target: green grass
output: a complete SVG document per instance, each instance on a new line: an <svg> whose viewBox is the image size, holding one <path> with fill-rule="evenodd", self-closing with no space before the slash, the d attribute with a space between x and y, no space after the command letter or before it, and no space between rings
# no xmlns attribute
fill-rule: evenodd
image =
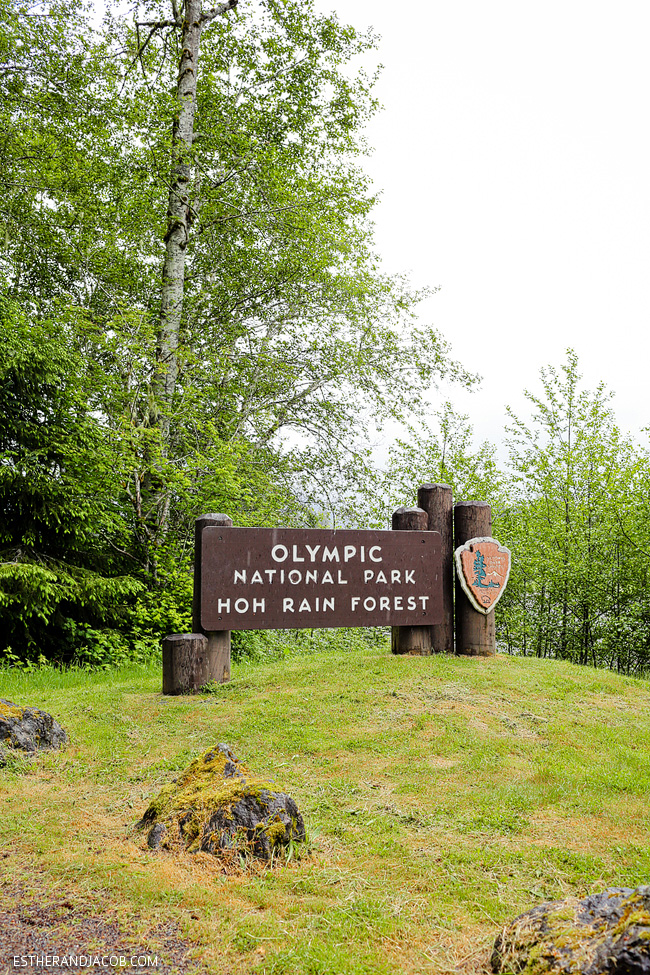
<svg viewBox="0 0 650 975"><path fill-rule="evenodd" d="M499 656L493 659L392 657L387 642L369 646L353 633L331 635L330 650L233 666L233 680L209 695L163 699L159 665L140 666L109 672L0 672L0 697L50 710L68 731L72 742L65 751L43 755L34 764L15 762L0 772L0 847L26 882L45 876L51 886L111 907L142 932L168 918L177 919L208 971L270 975L348 975L479 970L501 925L537 902L614 886L650 884L650 683L555 662ZM213 858L151 853L132 829L153 795L204 749L218 740L228 743L253 771L272 777L297 800L307 823L310 850L301 859L256 873L224 875Z"/></svg>

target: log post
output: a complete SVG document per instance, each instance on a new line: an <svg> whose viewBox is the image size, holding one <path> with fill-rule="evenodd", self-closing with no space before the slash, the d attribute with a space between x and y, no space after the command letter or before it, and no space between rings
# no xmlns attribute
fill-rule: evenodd
<svg viewBox="0 0 650 975"><path fill-rule="evenodd" d="M443 611L443 621L430 627L433 653L454 653L454 571L453 566L454 552L453 497L452 488L448 485L427 483L418 488L417 505L426 512L428 517L427 530L440 532L441 538L441 576Z"/></svg>
<svg viewBox="0 0 650 975"><path fill-rule="evenodd" d="M487 614L480 613L473 607L456 577L455 596L456 654L476 656L490 656L496 654L494 611ZM454 508L454 544L456 549L471 538L478 537L490 537L492 533L491 514L491 506L485 502L458 502Z"/></svg>
<svg viewBox="0 0 650 975"><path fill-rule="evenodd" d="M202 533L205 528L214 526L226 529L233 526L232 519L226 514L205 514L196 519L195 526L195 551L194 574L193 603L193 628L196 633L205 633L208 641L207 653L209 681L224 683L230 679L231 651L230 631L225 630L208 632L201 627L201 590L202 582L201 573Z"/></svg>
<svg viewBox="0 0 650 975"><path fill-rule="evenodd" d="M408 627L403 626L399 627L392 627L392 654L427 655L431 653L431 626L414 626ZM418 507L410 508L401 507L392 514L392 530L427 530L428 517L425 511Z"/></svg>
<svg viewBox="0 0 650 975"><path fill-rule="evenodd" d="M162 653L163 675L162 693L168 695L186 694L198 690L211 679L208 672L208 638L204 635L199 633L170 634L162 639Z"/></svg>

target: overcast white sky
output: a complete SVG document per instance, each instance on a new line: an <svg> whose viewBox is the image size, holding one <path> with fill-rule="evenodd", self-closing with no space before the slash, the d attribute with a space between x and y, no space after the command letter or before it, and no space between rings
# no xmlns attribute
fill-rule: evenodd
<svg viewBox="0 0 650 975"><path fill-rule="evenodd" d="M320 9L337 9L340 19L361 27L372 25L382 36L378 59L386 66L377 92L385 109L366 131L375 153L365 165L384 195L375 215L378 247L388 271L410 271L413 283L442 286L422 312L446 335L462 364L485 375L481 392L469 396L454 392L453 401L472 417L477 437L500 441L506 402L523 413L522 388L539 389L538 371L545 363L561 364L568 345L576 349L588 388L603 380L616 394L614 404L621 426L635 432L650 422L650 397L647 380L650 349L650 55L650 3L631 0L616 3L580 0L548 0L543 4L514 0L419 0L409 3L378 0L319 0Z"/></svg>

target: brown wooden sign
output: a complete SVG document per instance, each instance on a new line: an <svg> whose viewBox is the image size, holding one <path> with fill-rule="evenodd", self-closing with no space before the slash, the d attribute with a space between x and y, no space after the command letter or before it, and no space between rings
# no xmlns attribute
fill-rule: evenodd
<svg viewBox="0 0 650 975"><path fill-rule="evenodd" d="M424 626L442 622L441 536L435 531L395 531L205 527L201 537L201 627L206 631L281 628L360 626Z"/></svg>

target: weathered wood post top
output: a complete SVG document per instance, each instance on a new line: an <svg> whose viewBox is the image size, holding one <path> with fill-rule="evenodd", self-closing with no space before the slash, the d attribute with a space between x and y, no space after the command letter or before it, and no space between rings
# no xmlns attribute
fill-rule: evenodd
<svg viewBox="0 0 650 975"><path fill-rule="evenodd" d="M418 506L426 512L428 517L427 530L438 532L440 536L442 609L442 622L431 625L431 648L433 653L454 653L454 578L453 555L454 551L453 526L453 493L450 485L427 483L420 486L417 496Z"/></svg>
<svg viewBox="0 0 650 975"><path fill-rule="evenodd" d="M491 506L483 502L463 502L456 505L454 511L456 586L456 653L477 656L490 656L496 653L494 608L501 597L507 584L510 568L510 551L491 536Z"/></svg>
<svg viewBox="0 0 650 975"><path fill-rule="evenodd" d="M414 626L393 626L391 646L393 654L427 655L431 653L431 627L426 625L416 625ZM392 516L392 529L400 531L415 531L426 532L428 528L428 517L426 511L418 507L409 508L403 507L396 510ZM431 581L435 590L440 596L439 559L435 573L435 578Z"/></svg>
<svg viewBox="0 0 650 975"><path fill-rule="evenodd" d="M195 522L195 551L193 597L193 630L198 633L204 633L208 641L208 667L211 680L220 683L226 682L230 679L231 663L231 640L230 631L226 629L204 629L202 623L203 606L202 601L204 568L203 563L203 533L207 528L216 529L229 529L234 525L231 517L221 513L212 513L199 516Z"/></svg>

